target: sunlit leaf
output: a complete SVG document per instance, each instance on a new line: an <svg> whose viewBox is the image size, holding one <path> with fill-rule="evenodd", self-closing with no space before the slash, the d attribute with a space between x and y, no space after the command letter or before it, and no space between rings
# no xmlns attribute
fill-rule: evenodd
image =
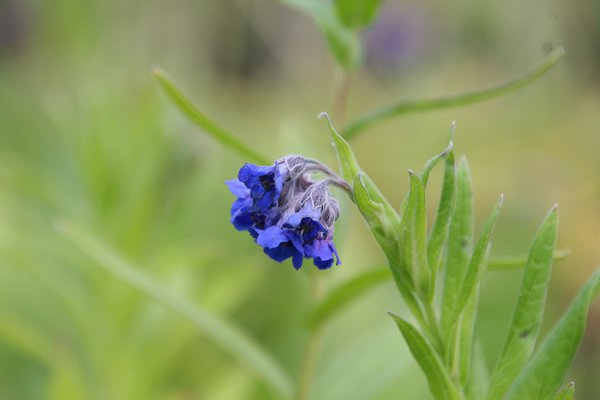
<svg viewBox="0 0 600 400"><path fill-rule="evenodd" d="M182 299L128 263L105 243L83 228L71 222L61 220L56 226L57 230L78 247L89 257L114 277L128 284L151 299L168 308L196 325L211 340L238 361L247 367L250 372L262 380L271 389L273 394L279 398L290 398L292 393L292 385L286 373L266 351L238 327L222 318L207 311Z"/></svg>
<svg viewBox="0 0 600 400"><path fill-rule="evenodd" d="M561 60L564 55L564 49L558 48L551 53L535 68L531 71L520 77L488 88L479 89L467 92L426 99L409 100L405 100L383 107L380 109L359 117L342 130L342 134L349 139L354 137L363 132L367 128L379 122L406 114L412 112L425 111L460 106L480 102L513 92L532 83L542 76L551 69Z"/></svg>
<svg viewBox="0 0 600 400"><path fill-rule="evenodd" d="M588 281L578 294L566 313L541 344L530 362L517 379L508 396L508 400L515 400L528 398L545 399L550 398L552 394L559 390L565 379L581 341L585 329L588 311L593 300L600 292L600 270L598 270Z"/></svg>
<svg viewBox="0 0 600 400"><path fill-rule="evenodd" d="M351 29L358 30L364 29L374 21L381 4L381 0L335 0L335 7L338 18L343 24L345 26Z"/></svg>
<svg viewBox="0 0 600 400"><path fill-rule="evenodd" d="M555 206L547 216L538 231L532 245L524 271L522 284L506 342L492 377L488 399L492 400L504 398L509 388L532 354L542 320L549 280L550 278L554 247L556 242L558 226L557 208Z"/></svg>
<svg viewBox="0 0 600 400"><path fill-rule="evenodd" d="M382 283L389 282L392 277L389 268L385 267L366 271L350 279L328 293L327 297L317 306L311 315L310 320L311 328L315 329L328 321L329 319L354 302L358 300L369 290L374 288Z"/></svg>
<svg viewBox="0 0 600 400"><path fill-rule="evenodd" d="M462 395L454 385L448 372L445 368L441 360L434 350L430 343L412 325L402 318L390 312L390 314L398 326L413 356L425 374L432 394L438 400L463 399Z"/></svg>
<svg viewBox="0 0 600 400"><path fill-rule="evenodd" d="M161 69L158 68L154 70L154 75L169 98L187 118L213 138L226 147L236 152L249 161L264 165L268 165L273 163L273 161L257 152L244 144L232 134L222 128L202 113L182 92L173 82L171 78Z"/></svg>

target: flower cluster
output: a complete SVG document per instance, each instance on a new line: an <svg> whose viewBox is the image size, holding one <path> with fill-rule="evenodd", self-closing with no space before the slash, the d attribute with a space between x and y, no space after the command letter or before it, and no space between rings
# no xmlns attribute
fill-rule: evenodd
<svg viewBox="0 0 600 400"><path fill-rule="evenodd" d="M318 269L329 269L334 263L341 264L333 240L334 224L339 216L339 209L337 201L329 195L329 185L333 184L348 189L348 185L320 162L297 156L288 156L276 161L272 166L261 166L246 164L239 170L238 179L225 182L232 193L237 197L231 208L231 221L235 228L241 231L248 231L269 257L278 262L291 258L295 269L300 269L304 258L311 258ZM310 172L324 172L329 178L316 182L311 180Z"/></svg>

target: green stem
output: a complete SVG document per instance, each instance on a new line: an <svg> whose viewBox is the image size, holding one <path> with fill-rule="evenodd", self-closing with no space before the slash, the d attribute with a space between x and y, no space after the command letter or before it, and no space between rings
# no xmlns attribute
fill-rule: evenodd
<svg viewBox="0 0 600 400"><path fill-rule="evenodd" d="M342 135L348 139L355 137L369 127L381 121L410 112L423 111L453 107L479 102L503 95L512 92L528 85L535 81L551 69L561 60L564 55L564 49L560 47L551 53L534 69L518 78L486 88L474 90L472 91L428 99L408 100L401 101L358 118L351 123L342 131Z"/></svg>
<svg viewBox="0 0 600 400"><path fill-rule="evenodd" d="M444 342L442 338L441 331L435 311L431 303L424 301L424 307L427 319L428 328L430 331L430 335L433 340L432 344L441 356L443 356L444 348Z"/></svg>

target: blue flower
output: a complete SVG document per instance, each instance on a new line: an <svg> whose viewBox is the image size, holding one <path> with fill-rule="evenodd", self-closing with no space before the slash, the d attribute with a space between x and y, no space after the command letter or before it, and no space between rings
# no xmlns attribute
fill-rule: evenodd
<svg viewBox="0 0 600 400"><path fill-rule="evenodd" d="M238 176L238 180L246 186L249 190L249 194L253 201L253 206L256 210L265 211L277 204L283 185L283 179L282 172L277 163L271 166L260 166L246 163L239 171Z"/></svg>
<svg viewBox="0 0 600 400"><path fill-rule="evenodd" d="M272 226L259 233L256 239L257 243L263 247L266 254L276 261L281 262L291 257L295 269L301 269L303 258L312 258L315 265L320 269L330 268L333 264L335 255L336 265L341 264L331 236L319 221L320 215L320 210L314 207L310 203L306 203L299 211L290 215L283 224Z"/></svg>
<svg viewBox="0 0 600 400"><path fill-rule="evenodd" d="M233 194L238 197L231 206L231 222L235 228L241 231L249 231L254 238L258 235L258 231L263 230L275 223L278 219L278 210L274 208L267 209L263 211L259 210L255 207L255 202L251 195L251 190L239 180L231 180L225 182L228 187Z"/></svg>
<svg viewBox="0 0 600 400"><path fill-rule="evenodd" d="M239 170L238 178L226 182L229 189L236 197L231 209L231 222L239 231L248 231L269 257L276 261L281 262L291 258L294 269L300 269L304 258L311 258L319 269L329 269L334 263L341 264L333 242L333 226L339 215L339 208L336 201L329 195L328 186L334 184L348 191L350 186L318 161L292 155L280 159L270 166L259 166L252 164L246 164ZM315 183L310 176L311 172L324 173L330 177Z"/></svg>

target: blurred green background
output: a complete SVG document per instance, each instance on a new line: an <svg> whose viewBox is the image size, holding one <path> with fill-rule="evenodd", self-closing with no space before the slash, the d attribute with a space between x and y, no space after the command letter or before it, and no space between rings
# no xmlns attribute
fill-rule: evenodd
<svg viewBox="0 0 600 400"><path fill-rule="evenodd" d="M204 111L249 144L274 158L296 152L336 165L324 122L315 118L318 112L331 110L340 74L316 25L304 15L275 0L178 0L174 1L0 0L0 369L0 399L264 399L270 394L255 376L220 349L196 327L108 274L53 228L59 220L71 220L95 234L138 269L184 299L240 326L268 350L293 378L297 373L306 342L310 262L298 273L289 265L270 262L248 236L235 231L228 221L232 197L222 182L235 176L244 160L224 149L189 123L167 100L150 74L156 64L168 71ZM416 169L445 146L450 121L457 119L456 152L468 155L474 178L477 229L502 191L507 197L493 240L493 254L525 254L538 224L555 201L560 205L559 247L569 247L573 255L555 265L545 327L557 319L581 284L600 263L600 1L508 0L503 2L387 0L377 23L364 33L364 66L352 74L346 110L347 119L399 99L450 93L503 81L527 71L557 44L566 47L566 59L541 80L520 91L492 101L456 109L409 115L372 127L352 143L363 166L397 205L407 189L407 168ZM405 311L391 283L371 291L327 325L311 393L313 399L429 399L425 380L385 310ZM520 271L487 272L481 302L479 331L490 366L500 349L520 284ZM385 262L357 212L347 203L335 235L343 265L322 273L327 289ZM576 381L578 399L593 399L600 391L600 306L597 302L591 311L586 335L570 377ZM430 186L429 199L437 199L439 170ZM437 201L429 201L432 214Z"/></svg>

